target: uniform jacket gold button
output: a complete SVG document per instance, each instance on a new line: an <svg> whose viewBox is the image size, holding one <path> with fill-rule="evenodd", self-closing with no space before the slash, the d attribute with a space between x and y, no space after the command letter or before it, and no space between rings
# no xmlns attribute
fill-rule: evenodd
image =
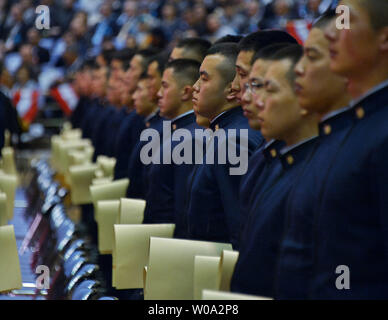
<svg viewBox="0 0 388 320"><path fill-rule="evenodd" d="M324 128L324 132L327 136L328 135L331 133L331 129L332 130L330 125L325 125Z"/></svg>
<svg viewBox="0 0 388 320"><path fill-rule="evenodd" d="M275 158L277 156L277 152L276 149L271 149L270 153L273 158Z"/></svg>
<svg viewBox="0 0 388 320"><path fill-rule="evenodd" d="M362 119L365 115L365 112L363 108L362 107L358 107L356 110L356 114L358 119Z"/></svg>
<svg viewBox="0 0 388 320"><path fill-rule="evenodd" d="M150 123L148 121L146 124L147 129L149 126L150 128Z"/></svg>
<svg viewBox="0 0 388 320"><path fill-rule="evenodd" d="M215 126L215 130L218 130L219 128L219 124L216 124Z"/></svg>
<svg viewBox="0 0 388 320"><path fill-rule="evenodd" d="M294 159L292 155L288 155L290 156L287 156L287 162L290 166L291 165L294 163Z"/></svg>
<svg viewBox="0 0 388 320"><path fill-rule="evenodd" d="M176 130L177 129L177 125L175 124L173 124L172 127L173 130Z"/></svg>

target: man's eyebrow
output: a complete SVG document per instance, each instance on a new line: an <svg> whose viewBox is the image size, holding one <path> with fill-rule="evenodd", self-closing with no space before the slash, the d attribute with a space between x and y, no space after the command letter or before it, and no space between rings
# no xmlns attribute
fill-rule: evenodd
<svg viewBox="0 0 388 320"><path fill-rule="evenodd" d="M237 64L235 65L236 69L240 69L245 72L246 72L250 71L245 69L247 68L243 68L245 67Z"/></svg>
<svg viewBox="0 0 388 320"><path fill-rule="evenodd" d="M263 78L261 77L250 77L249 80L251 82L255 82L253 81L258 82L263 82Z"/></svg>
<svg viewBox="0 0 388 320"><path fill-rule="evenodd" d="M210 76L209 75L206 71L200 71L200 75Z"/></svg>
<svg viewBox="0 0 388 320"><path fill-rule="evenodd" d="M314 47L305 47L304 49L305 53L319 53L318 49Z"/></svg>

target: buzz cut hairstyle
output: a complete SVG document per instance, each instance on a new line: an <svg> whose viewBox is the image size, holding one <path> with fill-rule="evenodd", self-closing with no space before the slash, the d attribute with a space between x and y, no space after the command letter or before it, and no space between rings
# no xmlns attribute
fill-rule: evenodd
<svg viewBox="0 0 388 320"><path fill-rule="evenodd" d="M158 72L162 75L166 65L168 61L169 52L165 51L167 52L162 52L155 55L151 56L148 62L148 65L156 61L157 62L157 66Z"/></svg>
<svg viewBox="0 0 388 320"><path fill-rule="evenodd" d="M367 11L369 15L372 27L377 31L383 28L388 26L388 1L386 0L359 0L359 2Z"/></svg>
<svg viewBox="0 0 388 320"><path fill-rule="evenodd" d="M123 70L127 70L129 66L130 61L134 55L135 53L135 51L133 49L125 48L118 51L115 51L113 54L112 60L118 60L122 62L122 66Z"/></svg>
<svg viewBox="0 0 388 320"><path fill-rule="evenodd" d="M276 61L287 60L291 61L291 65L290 68L286 74L286 77L291 85L293 87L296 76L294 69L295 66L300 59L303 55L303 48L301 45L297 44L287 45L286 47L279 50L272 56L271 61Z"/></svg>
<svg viewBox="0 0 388 320"><path fill-rule="evenodd" d="M267 46L255 53L252 59L252 66L258 59L267 60L271 60L274 55L280 50L287 47L288 46L293 45L289 43L277 43L275 44L269 45Z"/></svg>
<svg viewBox="0 0 388 320"><path fill-rule="evenodd" d="M243 36L239 35L232 35L228 34L228 35L222 37L216 40L213 44L213 45L221 43L239 43L243 38Z"/></svg>
<svg viewBox="0 0 388 320"><path fill-rule="evenodd" d="M277 43L284 43L297 44L297 40L287 32L279 30L264 30L262 31L258 31L250 34L245 37L239 42L238 47L238 51L250 51L257 52L264 47Z"/></svg>
<svg viewBox="0 0 388 320"><path fill-rule="evenodd" d="M332 19L336 17L336 14L335 9L331 8L330 8L327 10L313 22L312 28L317 28L322 30L327 27L327 26L332 20Z"/></svg>
<svg viewBox="0 0 388 320"><path fill-rule="evenodd" d="M226 84L232 82L235 76L235 65L238 53L238 45L234 43L221 43L212 46L207 52L206 56L213 55L220 55L224 58L222 62L217 65L217 69L220 73Z"/></svg>
<svg viewBox="0 0 388 320"><path fill-rule="evenodd" d="M205 39L201 38L184 38L179 41L175 47L183 49L183 52L186 53L190 51L194 53L192 54L197 57L199 62L202 62L204 58L206 55L207 50L211 47L211 42Z"/></svg>
<svg viewBox="0 0 388 320"><path fill-rule="evenodd" d="M177 59L172 61L167 64L165 70L172 68L173 74L177 81L181 87L188 85L192 86L197 80L199 76L200 63L198 61L190 59Z"/></svg>
<svg viewBox="0 0 388 320"><path fill-rule="evenodd" d="M135 53L134 56L138 55L139 56L142 58L141 61L142 70L145 71L146 71L151 58L157 53L155 50L151 49L142 49Z"/></svg>

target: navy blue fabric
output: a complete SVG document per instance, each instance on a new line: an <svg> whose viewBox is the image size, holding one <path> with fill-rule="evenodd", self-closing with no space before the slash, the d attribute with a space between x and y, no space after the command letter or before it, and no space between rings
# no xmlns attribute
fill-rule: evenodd
<svg viewBox="0 0 388 320"><path fill-rule="evenodd" d="M351 109L325 121L321 126L320 144L311 160L307 165L290 194L287 215L287 225L275 281L276 297L280 299L303 299L307 298L320 299L388 299L388 171L388 88L386 87L364 99ZM337 267L343 265L348 266L350 273L350 289L339 290L336 285Z"/></svg>
<svg viewBox="0 0 388 320"><path fill-rule="evenodd" d="M241 179L239 194L239 199L242 216L241 217L241 230L245 224L247 217L253 202L256 198L256 194L254 191L257 185L260 185L261 189L266 187L258 183L258 179L264 182L268 174L272 172L269 165L265 165L275 158L279 156L281 148L285 146L284 142L276 140L266 146L264 139L263 142L259 148L252 155L249 159L248 170L246 174Z"/></svg>
<svg viewBox="0 0 388 320"><path fill-rule="evenodd" d="M94 126L92 136L92 140L94 148L95 148L93 157L93 161L96 161L97 156L101 155L105 155L105 151L104 148L105 144L104 142L111 137L111 132L109 132L109 123L114 116L114 114L116 111L114 107L110 106L105 106L100 109L98 114L94 117Z"/></svg>
<svg viewBox="0 0 388 320"><path fill-rule="evenodd" d="M270 151L276 150L273 145L255 154L256 158L260 158L257 154L261 154L261 158L255 166L261 169L257 176L256 185L250 190L252 198L247 205L248 215L243 231L239 254L232 280L231 288L233 292L273 297L275 270L285 223L285 210L287 195L303 163L309 156L316 146L317 137L299 145L278 157ZM287 162L287 157L292 157L292 163Z"/></svg>
<svg viewBox="0 0 388 320"><path fill-rule="evenodd" d="M88 105L90 105L91 101L88 97L81 96L79 100L75 109L70 116L70 121L72 125L73 128L80 128L86 113Z"/></svg>
<svg viewBox="0 0 388 320"><path fill-rule="evenodd" d="M113 155L116 159L116 162L114 174L114 179L121 179L127 177L128 173L128 165L130 157L134 149L138 143L140 135L142 130L145 129L144 118L136 114L136 111L132 111L124 115L119 129L118 129L116 138L113 143L114 147Z"/></svg>
<svg viewBox="0 0 388 320"><path fill-rule="evenodd" d="M94 124L95 124L94 120L95 118L99 113L102 108L98 100L99 99L92 99L88 101L88 102L84 116L81 122L81 126L80 127L82 131L83 138L86 138L91 139L93 134Z"/></svg>
<svg viewBox="0 0 388 320"><path fill-rule="evenodd" d="M130 180L129 186L127 190L127 197L132 198L145 199L147 187L145 175L146 171L149 166L142 163L140 157L140 153L142 148L147 142L139 140L136 145L129 159L129 163L127 169L127 176ZM163 118L159 114L158 112L150 118L146 123L146 128L155 129L162 135Z"/></svg>
<svg viewBox="0 0 388 320"><path fill-rule="evenodd" d="M146 177L148 186L146 196L146 204L143 223L174 223L176 215L175 202L176 204L176 191L185 187L188 175L183 173L193 167L188 164L177 165L172 160L170 164L163 164L163 151L168 148L171 148L171 153L178 144L178 141L172 141L170 137L167 142L164 138L160 152L160 164L151 164L148 169ZM196 127L199 129L199 126L192 126L195 122L195 116L193 112L172 122L168 121L164 121L164 125L170 127L172 133L178 129L188 129ZM193 144L193 139L190 139L190 143ZM192 157L190 162L193 162Z"/></svg>
<svg viewBox="0 0 388 320"><path fill-rule="evenodd" d="M232 166L228 158L225 164L219 164L217 160L219 148L222 144L228 145L230 139L228 135L230 129L235 129L236 138L235 143L238 155L241 151L241 134L240 129L246 129L248 132L248 149L247 151L249 156L254 152L263 141L261 134L257 131L250 129L247 119L243 116L241 107L236 107L226 112L214 120L211 125L211 130L224 129L226 132L226 140L215 138L214 148L215 160L214 164L206 163L206 155L204 158L204 164L196 165L189 181L187 203L186 208L186 215L188 230L188 237L192 239L199 240L223 242L232 243L233 247L237 250L240 230L241 209L239 205L238 196L239 187L241 179L241 175L231 175L229 169L237 166Z"/></svg>
<svg viewBox="0 0 388 320"><path fill-rule="evenodd" d="M112 157L114 156L115 146L115 142L122 122L125 118L127 114L127 112L124 107L120 109L115 109L111 116L107 121L105 129L107 133L106 134L103 140L102 153L102 154L108 156L108 157Z"/></svg>

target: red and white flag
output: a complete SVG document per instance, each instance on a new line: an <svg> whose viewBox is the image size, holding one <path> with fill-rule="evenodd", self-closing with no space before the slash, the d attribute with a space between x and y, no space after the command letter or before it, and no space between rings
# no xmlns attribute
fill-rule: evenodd
<svg viewBox="0 0 388 320"><path fill-rule="evenodd" d="M310 30L312 26L312 23L308 21L304 20L291 20L293 21L288 21L286 27L286 31L291 35L297 40L299 44L303 45L308 36Z"/></svg>
<svg viewBox="0 0 388 320"><path fill-rule="evenodd" d="M53 98L57 101L64 113L68 116L73 112L77 105L79 100L79 98L75 91L71 85L67 83L64 83L52 89L51 90L51 94Z"/></svg>
<svg viewBox="0 0 388 320"><path fill-rule="evenodd" d="M25 123L29 124L33 122L38 112L39 95L39 91L33 88L23 88L15 91L13 98L13 103L17 111L19 116L23 121Z"/></svg>

